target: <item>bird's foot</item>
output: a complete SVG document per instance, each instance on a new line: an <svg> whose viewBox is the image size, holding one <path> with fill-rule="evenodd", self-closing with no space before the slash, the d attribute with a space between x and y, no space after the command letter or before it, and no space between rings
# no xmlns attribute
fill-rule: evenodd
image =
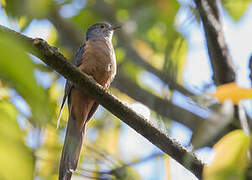
<svg viewBox="0 0 252 180"><path fill-rule="evenodd" d="M90 81L91 81L96 84L97 82L94 78L93 76L89 75L87 75Z"/></svg>
<svg viewBox="0 0 252 180"><path fill-rule="evenodd" d="M109 85L105 84L106 85L102 88L106 91L109 89Z"/></svg>

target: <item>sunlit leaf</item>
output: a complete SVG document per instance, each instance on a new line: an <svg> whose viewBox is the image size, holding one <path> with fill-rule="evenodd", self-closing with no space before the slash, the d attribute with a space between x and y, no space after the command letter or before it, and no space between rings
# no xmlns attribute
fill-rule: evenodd
<svg viewBox="0 0 252 180"><path fill-rule="evenodd" d="M30 25L31 20L32 19L26 16L21 16L18 20L19 28L20 26L20 31L23 31L27 26L28 28L29 23Z"/></svg>
<svg viewBox="0 0 252 180"><path fill-rule="evenodd" d="M47 41L51 46L55 46L58 38L58 34L56 29L54 26L51 30L51 31L48 38L47 37Z"/></svg>
<svg viewBox="0 0 252 180"><path fill-rule="evenodd" d="M17 115L17 111L13 105L6 101L0 101L0 145L0 179L7 180L12 180L16 179L23 180L32 180L34 172L34 159L32 151L25 145L24 141L23 134L20 129L16 120Z"/></svg>
<svg viewBox="0 0 252 180"><path fill-rule="evenodd" d="M236 130L231 132L226 135L220 140L215 144L213 148L215 152L215 156L213 161L210 165L205 167L203 171L203 179L208 180L229 180L244 179L244 172L246 169L248 162L248 160L247 155L250 144L250 138L241 130Z"/></svg>
<svg viewBox="0 0 252 180"><path fill-rule="evenodd" d="M4 87L4 86L1 82L0 80L0 100L8 100L10 97L10 93L8 88Z"/></svg>
<svg viewBox="0 0 252 180"><path fill-rule="evenodd" d="M182 35L177 34L174 38L167 46L165 60L164 66L164 70L172 77L176 80L180 82L182 82L183 76L182 78L183 74L184 66L186 62L187 50L188 50L187 45L187 41L180 36Z"/></svg>
<svg viewBox="0 0 252 180"><path fill-rule="evenodd" d="M173 62L176 66L177 74L177 80L180 82L182 82L183 76L182 78L185 62L186 64L187 49L188 51L187 45L187 41L183 39L180 37L174 42L174 46L170 57Z"/></svg>
<svg viewBox="0 0 252 180"><path fill-rule="evenodd" d="M0 0L0 2L4 8L6 5L6 1L4 0Z"/></svg>
<svg viewBox="0 0 252 180"><path fill-rule="evenodd" d="M119 22L122 23L126 22L129 18L129 12L125 9L118 9L116 13L116 17Z"/></svg>
<svg viewBox="0 0 252 180"><path fill-rule="evenodd" d="M168 38L164 38L166 33L167 33L167 29L165 23L161 23L162 22L155 24L155 25L148 29L148 31L147 35L148 39L152 45L152 47L156 52L161 51L161 53L164 49L167 42Z"/></svg>
<svg viewBox="0 0 252 180"><path fill-rule="evenodd" d="M51 109L49 101L45 91L42 87L38 85L34 76L34 66L31 60L27 54L26 55L22 46L26 46L17 40L2 34L0 34L1 38L0 39L0 78L3 79L5 83L16 89L16 90L26 101L30 106L31 110L33 114L33 122L36 124L41 124L47 122L51 117Z"/></svg>
<svg viewBox="0 0 252 180"><path fill-rule="evenodd" d="M239 21L240 19L243 15L251 3L251 0L222 0L223 7L226 9L229 14L235 21Z"/></svg>
<svg viewBox="0 0 252 180"><path fill-rule="evenodd" d="M119 64L124 60L125 56L125 52L123 48L116 48L115 51L116 58L117 64Z"/></svg>
<svg viewBox="0 0 252 180"><path fill-rule="evenodd" d="M248 89L239 87L236 83L229 83L227 84L226 84L218 86L215 93L211 93L210 96L211 96L218 99L217 100L221 103L222 103L226 100L232 100L233 103L237 105L238 104L240 100L247 99L248 99L252 98L252 89Z"/></svg>

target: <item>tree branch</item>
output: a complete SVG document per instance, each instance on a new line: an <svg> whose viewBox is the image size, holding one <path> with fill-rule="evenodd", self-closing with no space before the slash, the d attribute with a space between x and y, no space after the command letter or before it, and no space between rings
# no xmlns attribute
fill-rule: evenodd
<svg viewBox="0 0 252 180"><path fill-rule="evenodd" d="M207 44L208 52L212 66L214 74L213 77L214 82L218 85L227 83L232 82L235 80L235 70L234 66L232 62L231 56L228 50L228 48L224 38L224 35L218 9L216 0L194 0L195 3L199 12L202 22L205 34Z"/></svg>
<svg viewBox="0 0 252 180"><path fill-rule="evenodd" d="M41 39L32 39L14 31L4 27L0 25L0 32L14 36L24 41L28 44L33 48L27 48L27 51L40 58L42 61L69 80L77 87L81 89L85 93L96 100L100 104L110 111L113 114L151 142L153 144L169 155L193 173L196 177L201 178L202 176L203 164L194 154L190 152L184 147L153 126L148 120L139 115L131 109L124 103L115 97L105 90L98 84L91 81L87 75L79 71L77 67L67 61L67 60L62 54L57 51L57 49L48 45L47 42Z"/></svg>

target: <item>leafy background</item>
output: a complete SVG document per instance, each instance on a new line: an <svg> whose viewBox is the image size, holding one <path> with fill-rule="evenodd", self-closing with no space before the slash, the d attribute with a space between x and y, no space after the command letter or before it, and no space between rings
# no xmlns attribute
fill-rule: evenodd
<svg viewBox="0 0 252 180"><path fill-rule="evenodd" d="M147 0L127 0L35 0L0 0L0 23L24 34L33 37L41 37L47 40L51 46L56 46L70 61L79 45L83 42L86 29L91 25L100 21L107 21L117 24L123 24L123 29L115 35L113 41L115 48L118 66L118 78L110 90L114 94L127 103L138 112L148 118L158 127L183 144L189 146L190 139L193 133L201 137L200 131L190 128L196 125L192 117L186 117L176 111L181 108L201 117L205 118L210 116L210 109L202 108L194 103L184 94L173 89L171 85L164 80L163 73L173 81L179 83L198 95L214 91L215 86L212 80L212 75L197 11L192 1L186 0ZM64 79L54 72L35 57L24 52L24 44L13 38L0 34L0 164L0 179L57 179L58 164L63 143L67 117L67 108L64 109L60 128L56 130L56 122L63 93ZM78 171L75 176L83 179L96 178L129 179L185 179L196 179L193 175L167 156L104 109L100 107L94 118L88 125L87 135ZM221 0L221 10L224 20L224 30L235 64L238 68L238 83L248 87L250 83L248 76L248 62L251 51L249 44L252 40L250 35L251 25L248 20L252 18L250 0ZM213 148L217 154L224 155L234 137L242 144L233 145L234 152L227 153L227 164L222 172L220 165L213 160L213 168L203 172L210 179L225 179L227 172L233 172L239 178L244 176L244 172L247 166L246 154L250 140L243 132L238 131L230 133L211 148L213 144L205 144L196 152L204 161L209 162L213 159ZM158 110L166 108L162 104L154 105L151 99L139 95L143 91L147 91L151 97L160 98L175 105L175 109L169 111L168 116ZM251 105L249 100L244 102L248 115L251 115ZM236 171L232 171L235 167L237 159L244 165ZM189 127L182 125L184 121L188 121ZM233 161L228 157L234 157Z"/></svg>

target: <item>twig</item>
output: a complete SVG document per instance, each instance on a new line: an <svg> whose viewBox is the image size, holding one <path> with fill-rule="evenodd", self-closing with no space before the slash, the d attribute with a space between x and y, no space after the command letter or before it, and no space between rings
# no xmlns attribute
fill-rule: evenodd
<svg viewBox="0 0 252 180"><path fill-rule="evenodd" d="M160 156L164 156L164 153L154 153L150 155L141 159L139 159L139 160L128 163L125 164L120 167L118 167L114 169L113 169L110 171L108 171L112 174L116 173L116 171L120 171L122 169L127 168L125 167L136 165L147 161Z"/></svg>
<svg viewBox="0 0 252 180"><path fill-rule="evenodd" d="M120 166L110 170L98 171L86 169L81 168L80 170L84 172L89 173L100 175L109 175L114 176L119 179L124 177L122 177L125 171L123 170L126 168L130 166L133 166L138 164L143 163L152 159L160 156L164 156L166 154L159 152L158 153L154 153L148 156L138 160L124 164Z"/></svg>

